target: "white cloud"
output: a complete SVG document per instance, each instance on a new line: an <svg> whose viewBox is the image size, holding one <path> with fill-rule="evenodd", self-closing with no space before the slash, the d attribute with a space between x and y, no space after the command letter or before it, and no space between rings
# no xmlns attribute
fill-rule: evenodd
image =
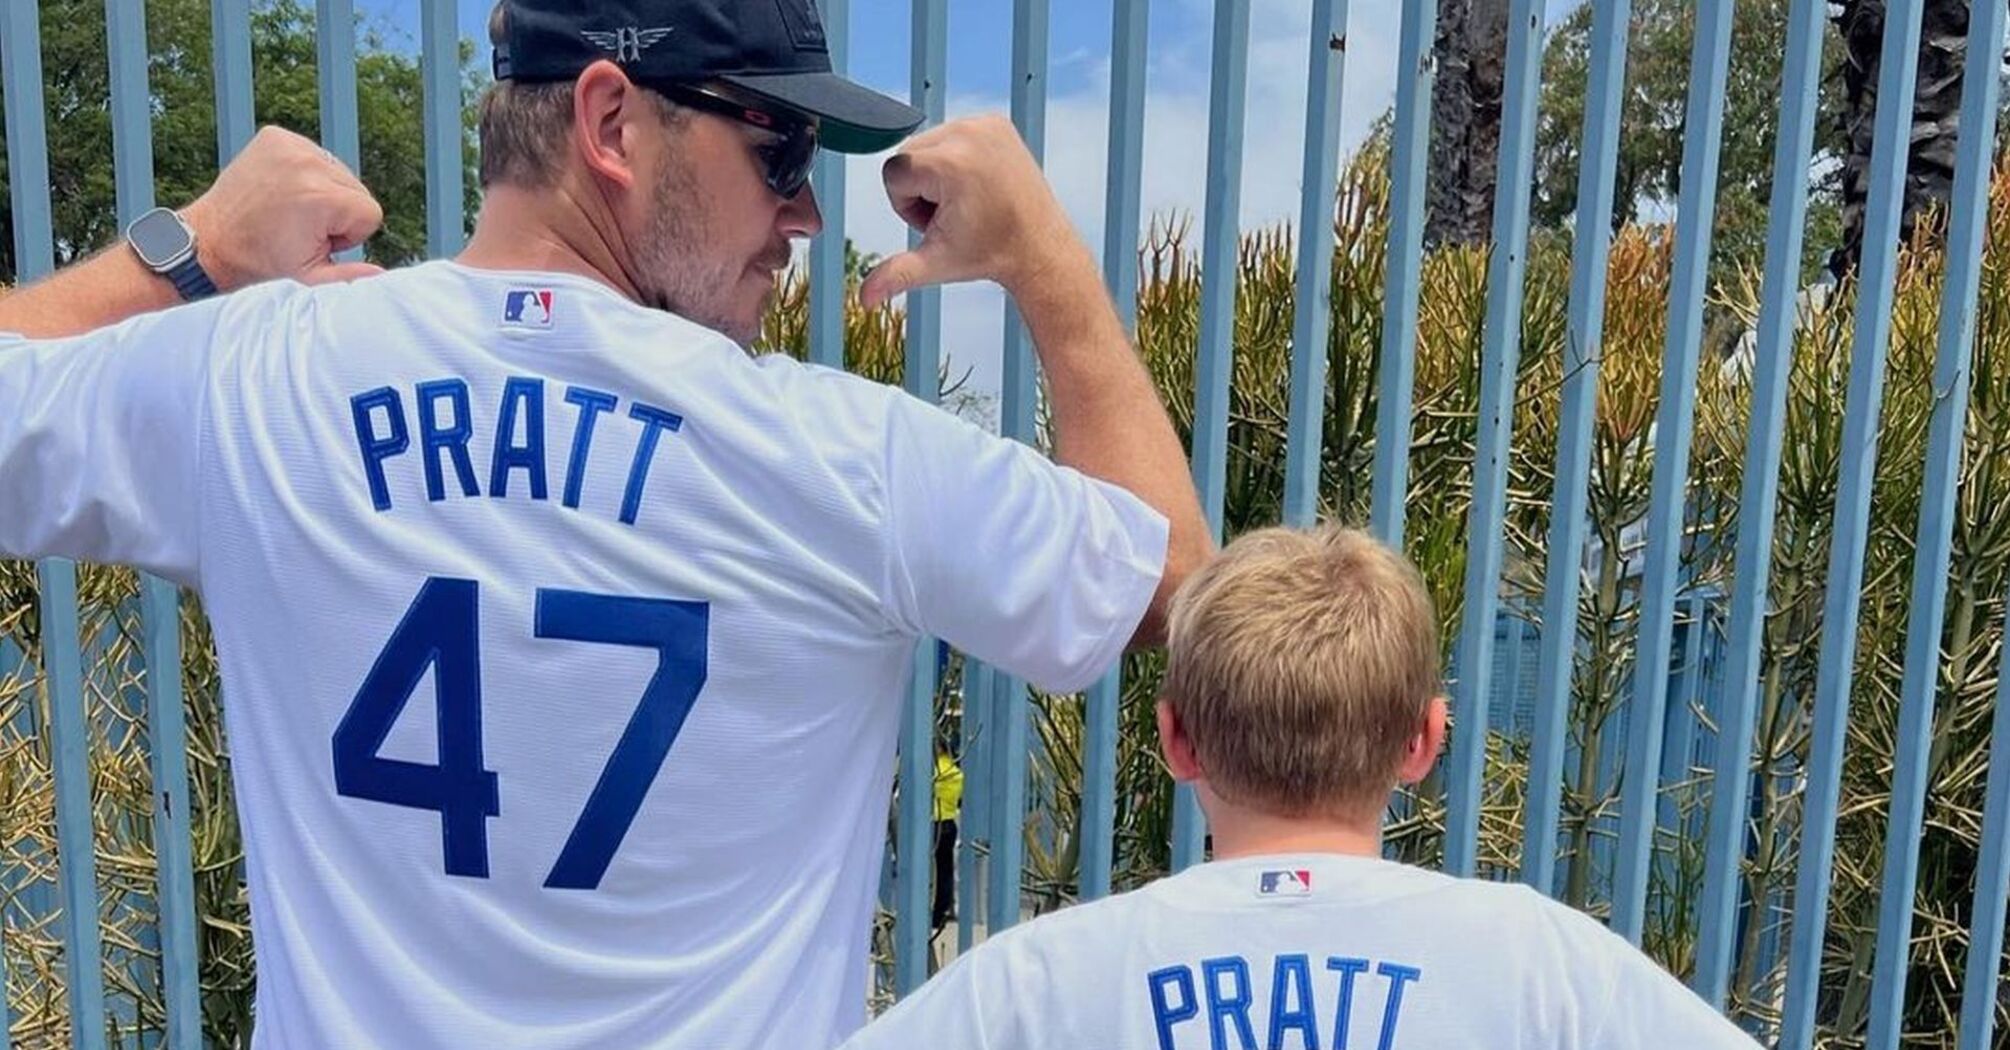
<svg viewBox="0 0 2010 1050"><path fill-rule="evenodd" d="M1243 229L1296 219L1300 206L1311 10L1309 0L1254 0L1251 19L1240 218ZM1142 201L1146 218L1178 212L1194 216L1196 237L1205 202L1208 137L1208 42L1204 36L1152 55L1146 99ZM1048 102L1046 169L1055 191L1084 238L1100 255L1107 165L1109 58L1071 54L1054 60L1089 64L1095 71L1084 90L1055 95ZM1356 147L1394 98L1399 6L1379 0L1354 0L1347 32L1340 146L1342 155ZM992 285L952 288L944 297L943 349L957 370L972 368L974 387L991 393L998 389L1002 340L1002 297ZM905 230L886 205L878 174L880 158L853 158L848 172L847 231L863 251L887 255L905 247ZM953 95L947 107L951 117L1007 109L1006 99L993 95Z"/></svg>

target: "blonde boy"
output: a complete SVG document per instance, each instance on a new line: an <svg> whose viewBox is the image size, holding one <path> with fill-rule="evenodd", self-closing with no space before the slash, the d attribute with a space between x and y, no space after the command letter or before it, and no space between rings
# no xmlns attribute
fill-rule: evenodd
<svg viewBox="0 0 2010 1050"><path fill-rule="evenodd" d="M1419 576L1402 558L1358 531L1329 527L1316 532L1268 529L1239 539L1181 589L1171 612L1170 664L1158 716L1163 754L1174 777L1194 785L1209 820L1216 859L1138 891L1053 914L992 938L844 1045L851 1050L1315 1050L1747 1048L1757 1045L1643 955L1592 919L1519 886L1460 879L1380 859L1379 827L1392 789L1426 776L1446 736L1434 612Z"/></svg>

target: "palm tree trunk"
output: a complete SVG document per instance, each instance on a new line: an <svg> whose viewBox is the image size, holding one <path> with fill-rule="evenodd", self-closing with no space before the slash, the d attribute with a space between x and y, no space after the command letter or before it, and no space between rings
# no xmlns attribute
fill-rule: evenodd
<svg viewBox="0 0 2010 1050"><path fill-rule="evenodd" d="M1433 136L1427 198L1426 243L1431 245L1483 243L1491 234L1494 189L1498 156L1506 56L1507 0L1442 0L1434 49L1438 72L1433 91Z"/></svg>
<svg viewBox="0 0 2010 1050"><path fill-rule="evenodd" d="M1933 202L1947 200L1951 193L1969 12L1969 0L1925 0L1900 238L1909 237L1920 214ZM1834 18L1844 44L1842 72L1844 88L1842 123L1847 145L1842 174L1843 243L1830 254L1829 268L1838 278L1854 271L1862 251L1886 0L1840 0ZM1981 67L1995 74L2000 58Z"/></svg>

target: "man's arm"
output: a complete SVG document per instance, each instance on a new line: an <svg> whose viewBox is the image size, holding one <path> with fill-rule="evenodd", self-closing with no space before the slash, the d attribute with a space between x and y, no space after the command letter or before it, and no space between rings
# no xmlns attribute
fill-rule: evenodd
<svg viewBox="0 0 2010 1050"><path fill-rule="evenodd" d="M133 564L182 583L194 583L198 572L201 439L210 365L228 339L265 330L275 319L284 288L220 298L178 310L158 310L177 301L170 281L150 273L123 243L27 289L0 298L0 329L32 338L0 340L0 557L55 556ZM220 289L234 289L276 276L322 283L367 275L376 267L332 261L331 254L367 238L382 219L376 202L334 158L298 135L267 128L220 175L216 183L183 213L196 232L200 257Z"/></svg>
<svg viewBox="0 0 2010 1050"><path fill-rule="evenodd" d="M999 117L949 123L918 136L886 164L885 181L895 210L924 237L916 249L890 257L866 278L860 295L870 306L922 285L974 279L995 279L1013 298L1028 327L1047 379L1057 461L1133 493L1169 520L1165 569L1133 644L1155 644L1163 638L1165 610L1180 582L1212 553L1213 543L1178 436L1107 295L1093 261L1012 125Z"/></svg>
<svg viewBox="0 0 2010 1050"><path fill-rule="evenodd" d="M349 280L381 272L373 264L334 261L331 256L363 242L381 224L382 210L352 173L314 143L294 133L270 127L263 129L202 196L181 211L196 236L198 259L222 292L268 279L287 276L309 284ZM0 330L32 338L53 338L83 333L181 302L170 280L147 269L123 240L80 263L0 299Z"/></svg>

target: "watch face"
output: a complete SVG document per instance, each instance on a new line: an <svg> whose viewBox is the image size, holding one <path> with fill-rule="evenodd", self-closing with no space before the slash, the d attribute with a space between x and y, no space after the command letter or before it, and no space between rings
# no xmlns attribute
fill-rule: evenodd
<svg viewBox="0 0 2010 1050"><path fill-rule="evenodd" d="M159 270L175 264L191 247L192 237L177 215L166 209L155 209L140 217L128 230L130 240L140 258L148 267Z"/></svg>

